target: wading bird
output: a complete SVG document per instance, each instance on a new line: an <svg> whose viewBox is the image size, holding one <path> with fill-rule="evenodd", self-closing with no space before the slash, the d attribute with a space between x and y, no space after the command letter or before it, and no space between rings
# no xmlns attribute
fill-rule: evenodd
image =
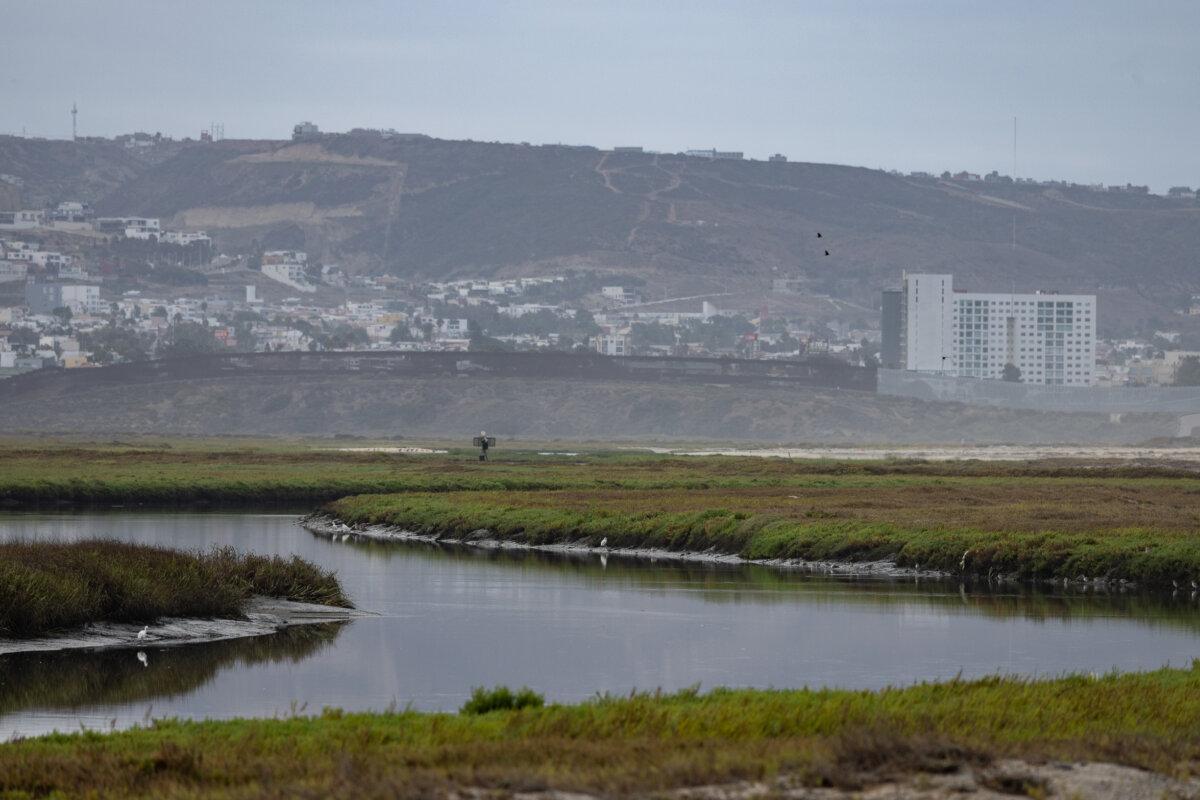
<svg viewBox="0 0 1200 800"><path fill-rule="evenodd" d="M137 640L146 640L148 637L148 626L144 626L141 630L137 635Z"/></svg>
<svg viewBox="0 0 1200 800"><path fill-rule="evenodd" d="M607 547L608 543L608 541L607 537L603 537L600 543L600 547Z"/></svg>

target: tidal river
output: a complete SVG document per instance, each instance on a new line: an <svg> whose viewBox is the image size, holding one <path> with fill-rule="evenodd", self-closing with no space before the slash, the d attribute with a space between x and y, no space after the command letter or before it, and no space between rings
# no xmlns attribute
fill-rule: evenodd
<svg viewBox="0 0 1200 800"><path fill-rule="evenodd" d="M884 582L805 576L765 568L570 558L549 555L328 541L299 528L294 515L105 513L0 516L0 539L68 540L105 537L186 549L228 544L247 551L300 556L335 570L358 606L379 616L254 639L147 651L144 664L133 650L0 657L0 739L59 730L122 727L161 717L218 718L318 713L325 706L354 710L401 708L456 710L476 685L531 686L552 701L579 701L598 694L698 686L875 688L937 679L1001 674L1041 675L1186 666L1200 654L1200 612L1192 596L1054 594L1027 588L996 591L944 582Z"/></svg>

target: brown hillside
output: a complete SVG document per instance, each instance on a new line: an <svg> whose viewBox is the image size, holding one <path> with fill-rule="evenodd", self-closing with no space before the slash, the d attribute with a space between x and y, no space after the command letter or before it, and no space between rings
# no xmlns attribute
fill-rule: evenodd
<svg viewBox="0 0 1200 800"><path fill-rule="evenodd" d="M894 284L901 269L952 271L963 288L1050 288L1101 293L1104 322L1169 316L1186 295L1200 291L1200 207L1159 197L1078 189L907 179L876 170L820 164L713 161L672 155L614 155L591 149L336 134L313 142L236 141L172 144L154 157L133 155L108 142L49 142L0 137L0 170L26 179L22 203L78 197L95 201L101 212L159 215L179 225L215 231L224 250L236 251L257 241L267 246L294 246L357 269L430 277L533 273L573 267L635 272L664 292L764 291L772 276L806 276L814 293L826 293L871 306L880 287ZM1010 248L1014 217L1019 247Z"/></svg>

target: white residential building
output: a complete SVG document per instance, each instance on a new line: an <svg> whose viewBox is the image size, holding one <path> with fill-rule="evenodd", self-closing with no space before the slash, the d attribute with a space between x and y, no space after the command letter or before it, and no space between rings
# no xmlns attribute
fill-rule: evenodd
<svg viewBox="0 0 1200 800"><path fill-rule="evenodd" d="M44 218L44 212L39 210L21 210L15 211L0 212L0 229L9 230L17 230L37 228L43 224Z"/></svg>
<svg viewBox="0 0 1200 800"><path fill-rule="evenodd" d="M267 325L255 325L251 327L259 350L284 350L291 351L307 349L310 338L301 331L290 327Z"/></svg>
<svg viewBox="0 0 1200 800"><path fill-rule="evenodd" d="M552 313L561 318L575 318L577 309L567 309L554 305L526 303L528 304L512 304L504 306L497 306L496 311L499 315L516 318L539 313L544 311Z"/></svg>
<svg viewBox="0 0 1200 800"><path fill-rule="evenodd" d="M283 284L307 293L316 292L316 287L309 281L307 273L307 254L302 251L281 250L264 252L262 258L262 272L271 279Z"/></svg>
<svg viewBox="0 0 1200 800"><path fill-rule="evenodd" d="M1037 292L1031 294L953 292L952 275L904 274L901 322L905 369L996 380L1003 379L1008 364L1019 369L1021 383L1053 385L1092 385L1096 368L1096 296Z"/></svg>
<svg viewBox="0 0 1200 800"><path fill-rule="evenodd" d="M630 356L632 352L630 332L627 328L592 337L591 343L594 351L603 355L614 356Z"/></svg>
<svg viewBox="0 0 1200 800"><path fill-rule="evenodd" d="M605 300L614 302L621 305L636 304L640 302L640 298L635 294L631 293L622 286L604 286L601 291L601 295Z"/></svg>
<svg viewBox="0 0 1200 800"><path fill-rule="evenodd" d="M295 263L281 263L267 264L263 263L262 270L265 276L277 282L307 293L316 292L316 287L308 282L304 265Z"/></svg>
<svg viewBox="0 0 1200 800"><path fill-rule="evenodd" d="M211 237L202 231L192 232L164 231L161 235L160 242L167 244L172 244L186 246L196 243L204 243L211 244Z"/></svg>
<svg viewBox="0 0 1200 800"><path fill-rule="evenodd" d="M95 230L108 233L118 233L132 239L157 239L161 232L160 220L156 218L128 217L114 217L110 218L97 218L92 223Z"/></svg>

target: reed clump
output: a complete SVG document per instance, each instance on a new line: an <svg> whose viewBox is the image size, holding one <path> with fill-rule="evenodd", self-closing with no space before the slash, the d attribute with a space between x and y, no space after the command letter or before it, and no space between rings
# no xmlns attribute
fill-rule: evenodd
<svg viewBox="0 0 1200 800"><path fill-rule="evenodd" d="M0 544L0 637L26 637L97 622L144 622L167 616L192 617L240 617L246 600L256 595L347 607L351 605L334 575L296 557L288 559L239 553L231 548L218 548L205 552L187 552L108 540L94 540L68 543L23 541Z"/></svg>

